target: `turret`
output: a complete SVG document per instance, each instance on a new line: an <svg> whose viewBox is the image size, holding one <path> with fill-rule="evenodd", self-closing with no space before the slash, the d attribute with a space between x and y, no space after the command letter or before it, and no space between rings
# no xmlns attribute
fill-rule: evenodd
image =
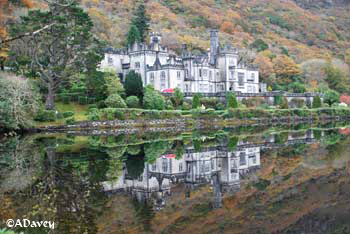
<svg viewBox="0 0 350 234"><path fill-rule="evenodd" d="M162 35L160 33L156 32L151 32L150 35L150 44L160 44L162 37Z"/></svg>
<svg viewBox="0 0 350 234"><path fill-rule="evenodd" d="M218 53L219 53L219 34L218 36L219 31L216 29L214 29L210 31L210 59L209 61L210 65L216 65Z"/></svg>

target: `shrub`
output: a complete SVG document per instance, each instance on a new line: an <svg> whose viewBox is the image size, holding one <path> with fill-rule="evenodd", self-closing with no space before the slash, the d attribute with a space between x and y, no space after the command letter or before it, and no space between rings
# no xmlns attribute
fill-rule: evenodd
<svg viewBox="0 0 350 234"><path fill-rule="evenodd" d="M61 97L61 99L62 103L67 104L69 104L70 100L70 96L66 94L63 94Z"/></svg>
<svg viewBox="0 0 350 234"><path fill-rule="evenodd" d="M52 122L56 121L57 117L56 116L56 111L54 110L42 110L44 111L40 111L38 115L35 118L36 121L43 122Z"/></svg>
<svg viewBox="0 0 350 234"><path fill-rule="evenodd" d="M280 106L281 109L288 109L289 107L287 98L284 97L283 100L282 104Z"/></svg>
<svg viewBox="0 0 350 234"><path fill-rule="evenodd" d="M91 108L89 111L88 115L88 119L91 121L96 121L100 119L100 111L96 108Z"/></svg>
<svg viewBox="0 0 350 234"><path fill-rule="evenodd" d="M192 104L192 108L194 109L199 108L200 104L200 100L201 96L200 94L195 94L193 98Z"/></svg>
<svg viewBox="0 0 350 234"><path fill-rule="evenodd" d="M173 104L171 100L167 100L166 103L166 109L169 110L174 110L174 108Z"/></svg>
<svg viewBox="0 0 350 234"><path fill-rule="evenodd" d="M66 124L71 125L69 124L74 124L75 122L75 118L73 117L74 118L70 118L65 121Z"/></svg>
<svg viewBox="0 0 350 234"><path fill-rule="evenodd" d="M222 103L217 103L216 108L214 109L219 110L224 110L225 108L224 104Z"/></svg>
<svg viewBox="0 0 350 234"><path fill-rule="evenodd" d="M226 98L227 98L227 107L230 108L237 108L238 106L238 104L235 94L234 94L230 92L230 94L229 92Z"/></svg>
<svg viewBox="0 0 350 234"><path fill-rule="evenodd" d="M136 96L129 96L128 98L127 96L126 103L129 108L139 108L140 106L140 102L138 97Z"/></svg>
<svg viewBox="0 0 350 234"><path fill-rule="evenodd" d="M318 96L316 96L316 98L315 96L312 104L312 108L321 108L322 104L321 102L321 98Z"/></svg>
<svg viewBox="0 0 350 234"><path fill-rule="evenodd" d="M185 110L190 110L191 108L191 104L187 102L184 102L182 106L182 109Z"/></svg>
<svg viewBox="0 0 350 234"><path fill-rule="evenodd" d="M154 109L161 110L165 109L165 100L164 98L158 91L154 90L153 86L149 85L148 84L145 88L144 94L143 105L145 109Z"/></svg>
<svg viewBox="0 0 350 234"><path fill-rule="evenodd" d="M339 92L338 94L336 91L332 90L327 90L324 94L324 102L326 103L330 106L334 103L335 103L339 102L340 98Z"/></svg>
<svg viewBox="0 0 350 234"><path fill-rule="evenodd" d="M79 96L78 99L80 105L86 105L87 103L87 97L85 96Z"/></svg>
<svg viewBox="0 0 350 234"><path fill-rule="evenodd" d="M91 109L96 109L97 107L97 105L96 104L92 104L88 107L89 111Z"/></svg>
<svg viewBox="0 0 350 234"><path fill-rule="evenodd" d="M102 100L97 103L97 108L102 109L102 108L106 108L107 106L104 100Z"/></svg>
<svg viewBox="0 0 350 234"><path fill-rule="evenodd" d="M105 102L108 107L117 108L126 108L127 106L125 102L120 95L117 94L113 94L109 96L108 97L105 101Z"/></svg>
<svg viewBox="0 0 350 234"><path fill-rule="evenodd" d="M205 106L207 108L211 108L215 109L217 104L220 101L216 98L201 98L200 100L200 104Z"/></svg>
<svg viewBox="0 0 350 234"><path fill-rule="evenodd" d="M263 98L255 97L252 97L248 98L244 99L243 98L242 103L248 107L255 107L260 106L264 104L265 104L265 100Z"/></svg>
<svg viewBox="0 0 350 234"><path fill-rule="evenodd" d="M172 103L173 103L175 108L176 108L181 105L182 105L182 104L184 100L184 95L181 91L180 89L176 88L175 87L175 91L172 97L171 98Z"/></svg>
<svg viewBox="0 0 350 234"><path fill-rule="evenodd" d="M70 111L66 111L68 112L64 112L63 115L64 118L68 118L69 117L74 116L74 112Z"/></svg>
<svg viewBox="0 0 350 234"><path fill-rule="evenodd" d="M305 101L303 99L297 98L293 98L291 101L289 106L292 108L301 108L305 105Z"/></svg>

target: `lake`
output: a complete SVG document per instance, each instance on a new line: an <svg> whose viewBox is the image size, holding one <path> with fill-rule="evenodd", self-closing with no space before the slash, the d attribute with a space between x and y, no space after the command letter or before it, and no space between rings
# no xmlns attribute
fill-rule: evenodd
<svg viewBox="0 0 350 234"><path fill-rule="evenodd" d="M321 233L350 233L350 130L345 124L328 124L315 126L301 125L289 127L239 127L228 129L174 132L137 132L133 134L110 135L100 131L85 133L74 132L25 135L0 139L0 231L5 228L16 233L193 233L233 233L237 234L278 233ZM33 221L51 221L55 223L55 229L44 227L16 227L11 229L5 226L8 219L27 219Z"/></svg>

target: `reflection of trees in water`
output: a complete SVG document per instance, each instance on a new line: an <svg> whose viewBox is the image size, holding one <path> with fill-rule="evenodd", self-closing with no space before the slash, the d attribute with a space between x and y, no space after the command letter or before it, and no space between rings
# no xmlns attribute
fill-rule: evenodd
<svg viewBox="0 0 350 234"><path fill-rule="evenodd" d="M33 206L29 214L33 220L41 216L58 223L57 228L59 233L97 233L97 229L95 221L97 217L102 211L93 207L103 207L104 195L101 193L102 189L99 184L100 181L105 179L104 176L107 169L104 161L97 158L96 155L90 154L88 160L76 165L71 162L68 158L61 158L65 154L59 156L55 153L55 149L47 146L45 159L43 163L44 170L39 181L33 187L33 192L31 196ZM83 163L87 163L88 171L80 169L84 167Z"/></svg>
<svg viewBox="0 0 350 234"><path fill-rule="evenodd" d="M136 214L137 221L143 224L144 231L148 233L152 233L151 222L155 214L153 209L152 206L149 201L145 200L147 201L139 202L135 197L132 201L132 203L134 207Z"/></svg>
<svg viewBox="0 0 350 234"><path fill-rule="evenodd" d="M144 171L145 155L143 150L142 148L138 155L134 155L128 154L126 156L126 161L125 161L128 174L132 179L138 179L143 172Z"/></svg>
<svg viewBox="0 0 350 234"><path fill-rule="evenodd" d="M149 143L144 144L144 147L145 159L150 163L154 162L159 156L164 154L167 150L171 148L172 144L172 142L166 141L159 141L155 142Z"/></svg>
<svg viewBox="0 0 350 234"><path fill-rule="evenodd" d="M8 140L1 145L0 153L1 163L1 191L17 191L9 195L13 201L13 207L16 211L16 217L10 218L27 218L31 220L48 220L56 222L55 233L97 233L97 227L95 221L101 212L104 206L105 198L100 182L106 180L106 174L108 167L108 163L104 160L100 160L107 155L95 150L91 150L87 152L71 153L70 154L62 153L57 154L54 147L55 139L47 139L40 142L34 141L30 138L21 139L17 137ZM47 229L43 228L27 229L25 233L47 233ZM5 187L8 181L13 182L13 187ZM87 155L89 158L82 158ZM25 185L22 181L26 181Z"/></svg>
<svg viewBox="0 0 350 234"><path fill-rule="evenodd" d="M34 179L41 170L41 151L39 147L36 143L33 137L29 136L19 137L21 136L16 136L4 140L0 142L0 191L4 192L15 191L13 192L19 191L26 188L27 186L31 185Z"/></svg>

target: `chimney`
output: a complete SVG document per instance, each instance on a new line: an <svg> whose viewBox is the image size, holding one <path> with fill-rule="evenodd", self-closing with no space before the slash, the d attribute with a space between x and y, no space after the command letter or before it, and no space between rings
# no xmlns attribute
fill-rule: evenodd
<svg viewBox="0 0 350 234"><path fill-rule="evenodd" d="M211 65L216 65L217 55L218 57L219 45L219 36L218 33L220 32L216 29L212 29L210 32L210 61L209 61Z"/></svg>

